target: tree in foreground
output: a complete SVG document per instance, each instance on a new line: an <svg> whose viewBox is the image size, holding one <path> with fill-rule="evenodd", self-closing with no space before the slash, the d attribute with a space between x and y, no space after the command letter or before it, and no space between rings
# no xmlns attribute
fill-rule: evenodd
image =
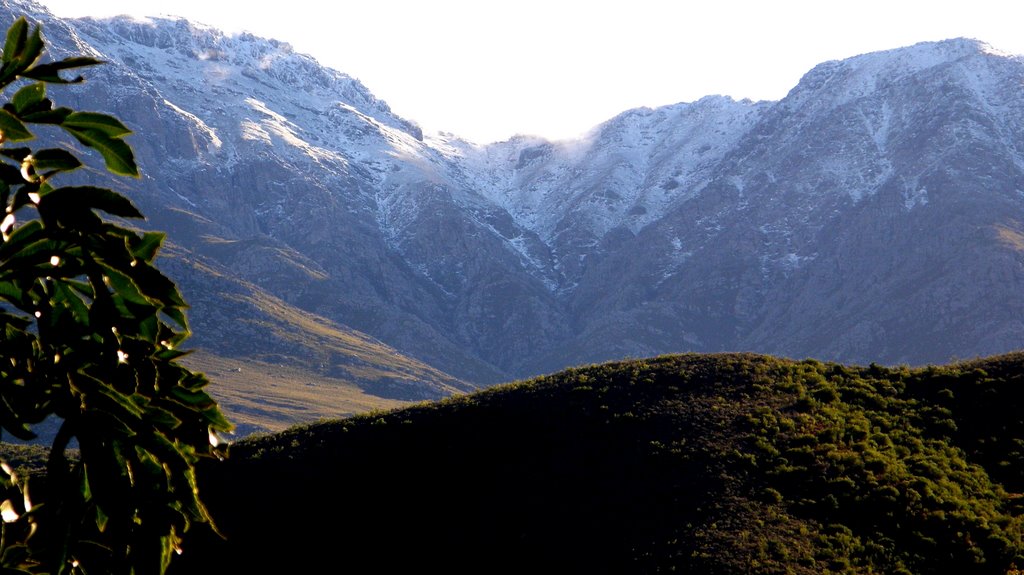
<svg viewBox="0 0 1024 575"><path fill-rule="evenodd" d="M100 63L82 56L41 64L44 42L39 29L21 18L9 29L0 59L0 89L7 97L0 110L0 236L0 425L2 432L27 441L36 437L33 427L45 420L60 422L44 474L23 479L5 463L0 472L0 571L37 573L163 573L180 547L183 535L194 523L213 523L198 494L194 465L201 457L218 456L219 435L232 427L204 388L209 381L176 362L184 353L177 348L189 334L184 302L177 288L153 263L165 235L127 228L125 219L144 217L126 197L104 187L58 185L64 174L82 167L73 142L99 153L110 173L139 177L133 154L123 138L131 132L113 116L55 106L46 94L48 85L81 82L82 78L62 77L70 70ZM35 138L31 126L48 140L67 144L34 150L22 144ZM78 455L68 450L77 443Z"/></svg>

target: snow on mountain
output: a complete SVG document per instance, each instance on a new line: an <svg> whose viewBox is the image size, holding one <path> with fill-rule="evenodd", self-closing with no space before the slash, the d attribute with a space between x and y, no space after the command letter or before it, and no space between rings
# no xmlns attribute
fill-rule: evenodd
<svg viewBox="0 0 1024 575"><path fill-rule="evenodd" d="M76 29L108 59L134 72L208 132L212 125L211 140L218 129L232 134L222 141L235 142L240 135L243 140L293 148L315 161L344 162L347 156L358 160L380 152L382 145L367 136L371 134L402 148L415 149L413 142L423 137L416 125L394 116L386 104L373 96L360 82L344 74L321 66L311 57L293 52L289 44L244 33L233 36L183 20L161 19L140 20L121 17L103 20L83 19L76 22ZM237 149L221 150L229 163Z"/></svg>
<svg viewBox="0 0 1024 575"><path fill-rule="evenodd" d="M588 224L598 236L619 225L625 225L634 231L657 219L667 207L700 186L700 174L749 128L757 116L758 105L748 102L735 102L725 97L709 97L691 104L680 104L653 110L647 108L628 111L608 121L578 141L549 142L536 138L518 138L489 146L466 157L489 175L480 185L481 192L511 213L519 224L551 240L559 223L573 212L585 211ZM602 187L626 190L626 195L600 195ZM676 160L677 165L664 166L670 160Z"/></svg>
<svg viewBox="0 0 1024 575"><path fill-rule="evenodd" d="M190 249L295 306L371 334L400 350L459 376L483 383L555 369L568 364L673 351L743 349L856 361L924 362L1011 349L1024 345L1022 241L1024 173L1024 62L969 39L932 42L818 65L779 102L736 101L719 95L655 109L629 109L576 140L554 141L522 136L480 147L447 133L423 134L413 123L397 116L354 78L320 66L282 43L246 35L231 36L177 19L52 21L65 50L91 50L112 63L97 73L107 80L76 91L83 102L100 102L138 129L135 144L146 179L134 197Z"/></svg>
<svg viewBox="0 0 1024 575"><path fill-rule="evenodd" d="M719 97L657 110L632 110L612 120L581 141L553 143L524 137L489 146L479 146L439 134L425 138L414 124L396 116L357 81L344 74L320 66L310 57L294 53L288 44L244 34L230 37L214 29L174 19L125 19L79 20L75 29L106 58L131 70L173 110L194 127L199 155L207 164L230 169L239 158L267 148L302 165L313 163L330 172L343 173L349 161L371 170L378 222L393 248L401 250L403 230L419 214L422 197L418 186L421 181L456 182L445 188L464 209L489 204L510 213L518 231L490 230L553 290L566 278L553 270L537 240L551 250L560 235L575 235L578 227L591 243L622 223L634 231L657 219L680 194L672 190L699 188L700 174L752 124L758 105ZM686 145L693 158L667 167L667 151ZM577 257L572 248L563 248L564 259ZM581 165L605 164L597 170Z"/></svg>

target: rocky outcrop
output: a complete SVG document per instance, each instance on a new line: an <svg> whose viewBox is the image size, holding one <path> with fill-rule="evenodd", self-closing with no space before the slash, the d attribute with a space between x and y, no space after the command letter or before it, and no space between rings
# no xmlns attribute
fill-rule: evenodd
<svg viewBox="0 0 1024 575"><path fill-rule="evenodd" d="M114 111L139 132L133 139L146 179L128 192L185 252L301 311L363 333L464 380L487 384L586 362L680 351L746 350L856 362L923 363L1008 351L1024 345L1024 156L1024 60L994 53L979 41L949 40L821 64L779 102L750 102L715 96L663 108L626 111L575 142L522 137L478 147L450 135L424 135L414 124L396 116L359 82L294 52L286 44L245 35L233 37L178 20L57 20L39 11L50 37L90 49L109 62L94 80L70 94L83 106ZM216 333L228 302L197 280L191 287L197 324ZM201 345L219 347L217 337L198 336Z"/></svg>

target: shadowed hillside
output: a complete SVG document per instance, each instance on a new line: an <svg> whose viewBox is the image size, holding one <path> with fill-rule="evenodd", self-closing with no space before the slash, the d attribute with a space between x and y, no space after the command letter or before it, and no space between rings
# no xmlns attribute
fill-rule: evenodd
<svg viewBox="0 0 1024 575"><path fill-rule="evenodd" d="M918 370L846 366L751 355L682 355L588 367L430 404L297 428L236 443L229 459L202 469L204 495L228 540L193 539L174 572L284 572L625 573L963 573L1004 575L1024 563L1021 492L1024 488L1024 421L1021 410L1023 354Z"/></svg>

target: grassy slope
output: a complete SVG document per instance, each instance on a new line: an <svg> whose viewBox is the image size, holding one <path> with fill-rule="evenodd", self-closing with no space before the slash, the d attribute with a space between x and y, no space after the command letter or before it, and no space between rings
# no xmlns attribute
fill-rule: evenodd
<svg viewBox="0 0 1024 575"><path fill-rule="evenodd" d="M926 370L858 368L749 355L683 355L582 368L430 404L303 427L238 443L227 461L204 468L203 490L228 541L197 537L174 569L177 573L230 572L422 572L703 573L969 573L1002 575L1023 564L1022 523L1024 476L1023 356L1009 356Z"/></svg>
<svg viewBox="0 0 1024 575"><path fill-rule="evenodd" d="M398 407L408 402L376 396L368 393L349 380L314 374L300 367L247 359L223 358L204 351L199 351L186 357L184 362L190 368L204 373L211 379L210 392L237 427L236 434L246 435L252 432L281 431L290 426L326 419L335 419L361 413Z"/></svg>
<svg viewBox="0 0 1024 575"><path fill-rule="evenodd" d="M425 399L434 399L473 390L475 386L440 371L365 334L306 311L273 296L227 271L220 263L173 244L167 244L161 256L172 277L195 296L189 316L197 336L185 345L200 350L183 361L191 368L206 372L213 384L210 389L242 431L278 431L290 425L391 407Z"/></svg>

